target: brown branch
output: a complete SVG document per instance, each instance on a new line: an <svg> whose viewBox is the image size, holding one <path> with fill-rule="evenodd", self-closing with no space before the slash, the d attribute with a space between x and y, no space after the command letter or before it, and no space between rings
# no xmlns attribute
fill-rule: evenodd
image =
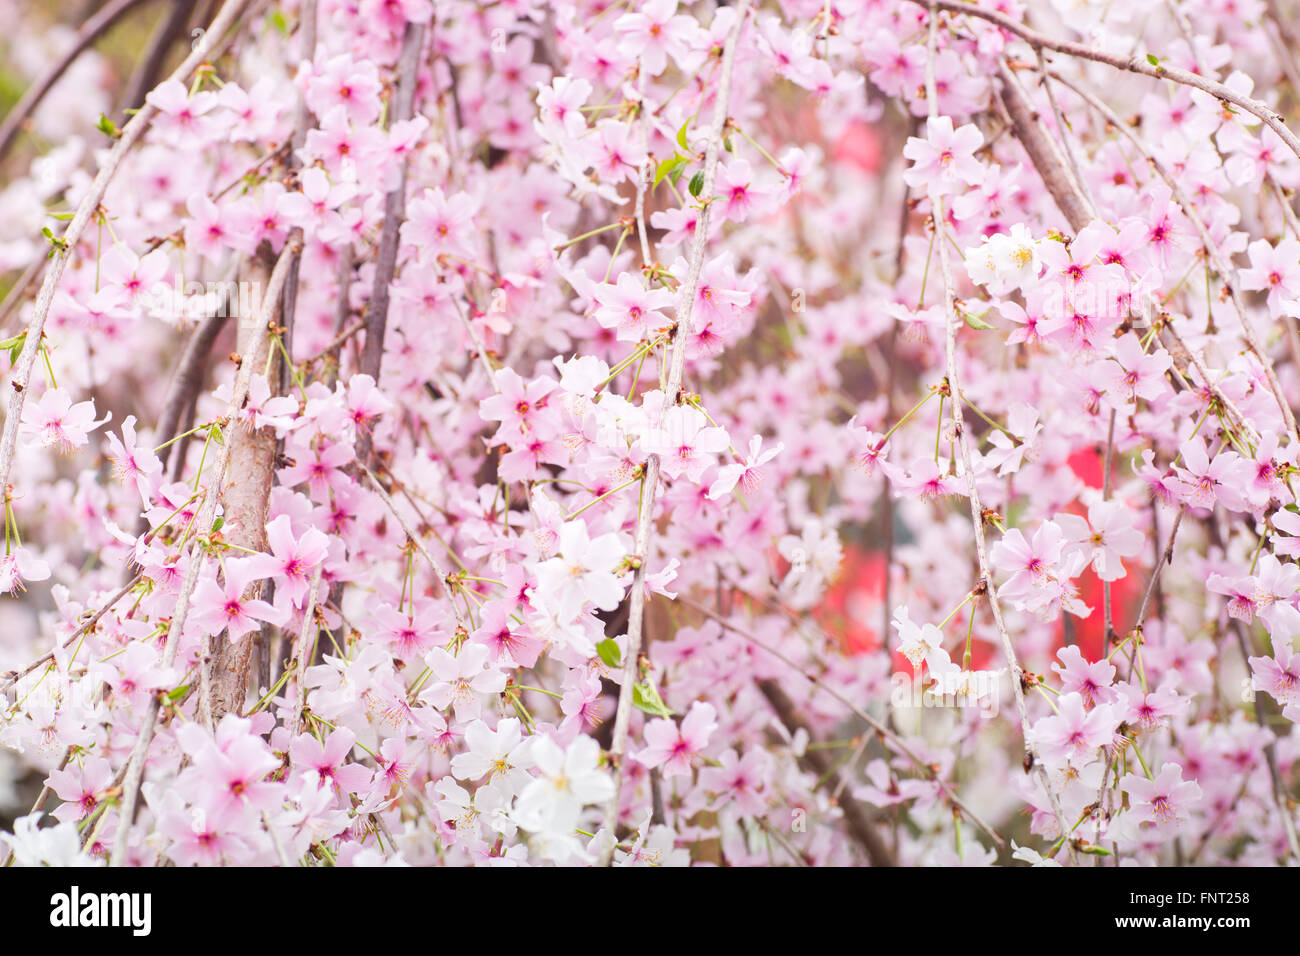
<svg viewBox="0 0 1300 956"><path fill-rule="evenodd" d="M143 104L148 93L155 88L167 57L180 38L185 35L185 29L193 4L184 0L171 0L168 9L160 19L150 39L144 55L137 64L122 95L119 105L119 114Z"/></svg>
<svg viewBox="0 0 1300 956"><path fill-rule="evenodd" d="M375 266L373 289L367 309L367 328L360 366L361 371L379 381L389 312L390 286L394 277L400 240L400 227L404 219L408 168L407 158L402 159L398 184L385 196L385 212ZM406 121L413 115L419 61L425 34L425 24L407 23L398 65L398 76L390 114L393 122ZM364 464L370 456L371 438L369 432L363 431L358 437L357 460Z"/></svg>
<svg viewBox="0 0 1300 956"><path fill-rule="evenodd" d="M151 699L133 749L121 772L123 790L110 866L121 866L126 859L128 833L132 823L144 772L147 752L154 735L161 706L161 695L154 695ZM172 667L179 646L192 595L206 557L204 546L195 538L188 550L185 575L170 622L162 664L163 668ZM222 485L229 467L233 442L228 440L223 446L214 477L205 490L193 526L201 536L211 527ZM266 293L262 298L263 320L258 326L263 337L267 332L273 308L284 282L289 257L298 251L292 243L286 243L274 270ZM228 408L228 422L235 423L247 398L252 372L252 363L244 363L237 374ZM261 341L255 341L253 351L261 351Z"/></svg>
<svg viewBox="0 0 1300 956"><path fill-rule="evenodd" d="M223 493L223 512L226 522L223 532L231 544L258 552L266 551L266 517L275 470L276 436L269 428L250 429L239 423L237 410L225 430L231 480ZM200 701L200 717L209 728L228 713L242 713L255 643L251 636L233 642L223 631L207 639L208 650L202 668L203 690ZM283 269L284 280L281 289L267 289L266 296L275 296L249 315L240 315L235 349L241 358L241 371L260 375L272 355L269 325L278 325L284 289L286 291L298 257L291 240L286 246L276 270ZM261 258L250 264L249 282L254 289L268 288L270 268ZM247 596L256 599L263 597L266 581L253 582Z"/></svg>
<svg viewBox="0 0 1300 956"><path fill-rule="evenodd" d="M124 15L145 0L113 0L102 8L81 27L71 47L48 67L45 72L28 89L0 124L0 159L7 153L18 133L51 89L80 55L105 33Z"/></svg>
<svg viewBox="0 0 1300 956"><path fill-rule="evenodd" d="M99 621L117 602L134 588L141 578L141 574L137 574L123 586L85 622L60 643L59 648L65 648L77 639L95 628ZM19 671L6 673L0 687L0 694L4 693L17 682L43 665L54 660L55 652L50 651Z"/></svg>
<svg viewBox="0 0 1300 956"><path fill-rule="evenodd" d="M676 405L680 395L692 314L707 243L715 177L730 98L733 65L739 37L750 12L750 0L741 0L737 8L735 21L724 44L720 68L721 78L707 143L701 194L705 199L696 223L686 279L678 290L671 361L665 391L665 407ZM633 695L640 665L645 597L645 579L654 509L659 491L660 459L655 453L647 458L642 482L633 556L636 568L631 586L627 643L609 754L614 767L615 791L605 807L604 824L611 836L615 836L624 770L622 758L629 730ZM601 865L609 865L613 850L612 842L600 861Z"/></svg>
<svg viewBox="0 0 1300 956"><path fill-rule="evenodd" d="M63 235L46 272L27 331L23 348L13 369L10 384L12 390L0 444L0 488L8 484L16 450L19 426L31 376L43 338L45 322L51 307L58 284L68 261L91 220L101 214L101 201L127 154L143 135L158 111L147 102L123 129L100 170L83 196L75 214ZM172 74L173 79L183 82L204 62L240 16L248 0L228 0L189 57Z"/></svg>
<svg viewBox="0 0 1300 956"><path fill-rule="evenodd" d="M980 582L984 588L1009 671L1022 734L1025 757L1025 769L1035 773L1047 797L1071 862L1078 862L1075 850L1061 807L1059 797L1044 767L1037 758L1030 740L1030 724L1022 682L1024 673L1009 634L994 587L983 526L985 518L973 467L968 437L964 425L963 401L957 366L957 327L959 322L946 230L944 195L936 191L930 195L944 290L946 324L945 346L947 382L951 390L951 417L967 489ZM926 70L926 88L931 118L938 116L938 97L935 76L935 53L937 42L938 2L930 2L929 31Z"/></svg>
<svg viewBox="0 0 1300 956"><path fill-rule="evenodd" d="M1035 112L1004 63L1000 62L998 95L1012 121L1014 135L1025 150L1048 191L1076 234L1090 221L1092 217L1085 200L1069 174L1054 144L1040 125Z"/></svg>
<svg viewBox="0 0 1300 956"><path fill-rule="evenodd" d="M865 851L873 867L894 867L897 862L877 831L873 822L862 804L849 794L842 794L837 801L842 810L850 833ZM792 701L775 680L767 679L756 682L758 687L791 735L802 729L811 737L811 732L798 713ZM843 781L830 756L825 750L808 748L799 761L820 778L826 779L836 793L843 787Z"/></svg>
<svg viewBox="0 0 1300 956"><path fill-rule="evenodd" d="M1300 158L1300 140L1286 127L1284 118L1265 103L1239 93L1227 86L1181 68L1160 63L1153 64L1144 58L1118 56L1077 43L1055 39L1035 31L1023 24L993 10L977 7L963 0L909 0L918 5L983 19L1017 36L1036 49L1046 49L1080 59L1106 64L1118 70L1170 81L1204 91L1222 100L1240 107L1260 119L1281 138L1296 155Z"/></svg>

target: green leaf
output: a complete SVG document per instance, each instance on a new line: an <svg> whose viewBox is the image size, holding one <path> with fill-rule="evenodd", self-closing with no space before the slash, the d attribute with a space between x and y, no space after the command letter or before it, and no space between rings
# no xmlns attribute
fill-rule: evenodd
<svg viewBox="0 0 1300 956"><path fill-rule="evenodd" d="M1159 59L1155 55L1148 53L1146 58L1150 65L1155 66L1159 66Z"/></svg>
<svg viewBox="0 0 1300 956"><path fill-rule="evenodd" d="M674 155L674 156L664 160L657 165L653 186L657 187L663 179L678 170L689 161L688 158L680 155Z"/></svg>
<svg viewBox="0 0 1300 956"><path fill-rule="evenodd" d="M16 362L25 342L27 333L24 331L13 337L0 341L0 349L7 350L9 353L11 364Z"/></svg>
<svg viewBox="0 0 1300 956"><path fill-rule="evenodd" d="M689 152L689 147L686 136L687 130L691 121L689 117L679 130L676 136L676 141L683 151Z"/></svg>
<svg viewBox="0 0 1300 956"><path fill-rule="evenodd" d="M640 710L654 716L665 717L670 717L674 714L664 703L655 688L647 682L638 682L634 687L633 704Z"/></svg>
<svg viewBox="0 0 1300 956"><path fill-rule="evenodd" d="M1080 847L1080 851L1086 854L1101 856L1108 856L1112 855L1110 851L1100 846L1093 845L1091 846Z"/></svg>
<svg viewBox="0 0 1300 956"><path fill-rule="evenodd" d="M224 445L224 435L222 430L218 424L214 423L210 427L210 437L218 443Z"/></svg>
<svg viewBox="0 0 1300 956"><path fill-rule="evenodd" d="M69 221L76 217L74 212L62 212L60 213L49 213L50 217L58 221Z"/></svg>
<svg viewBox="0 0 1300 956"><path fill-rule="evenodd" d="M596 645L597 652L601 660L609 667L615 667L619 666L620 660L620 651L615 641L610 638L606 638Z"/></svg>
<svg viewBox="0 0 1300 956"><path fill-rule="evenodd" d="M174 703L184 697L186 693L188 693L190 685L186 684L178 687L167 694L167 700L172 703Z"/></svg>
<svg viewBox="0 0 1300 956"><path fill-rule="evenodd" d="M698 199L704 187L704 174L702 170L694 174L689 182L688 189L691 195Z"/></svg>
<svg viewBox="0 0 1300 956"><path fill-rule="evenodd" d="M110 137L116 138L120 133L115 123L108 118L105 114L101 113L97 123L96 128Z"/></svg>
<svg viewBox="0 0 1300 956"><path fill-rule="evenodd" d="M214 520L211 530L214 533L220 531L225 522L224 516L217 516Z"/></svg>
<svg viewBox="0 0 1300 956"><path fill-rule="evenodd" d="M995 329L996 327L986 322L979 316L968 313L963 313L963 317L967 325L972 328L978 330L986 330Z"/></svg>

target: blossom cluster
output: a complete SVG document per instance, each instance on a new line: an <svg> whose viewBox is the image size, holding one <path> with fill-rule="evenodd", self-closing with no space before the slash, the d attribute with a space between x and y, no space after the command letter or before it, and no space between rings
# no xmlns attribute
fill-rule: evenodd
<svg viewBox="0 0 1300 956"><path fill-rule="evenodd" d="M140 111L111 124L111 79L71 70L34 114L42 141L12 146L0 269L37 276L1 307L5 529L0 581L0 862L231 865L1277 864L1300 860L1295 796L1300 783L1300 510L1295 493L1300 395L1300 154L1269 117L1294 66L1271 40L1264 3L1210 3L1191 25L1175 4L832 2L285 0L256 18L230 0L231 42L185 74L156 80ZM911 673L937 694L999 695L1007 706L918 711L890 703L893 675ZM185 278L257 293L182 302L153 294ZM883 837L864 842L844 809L852 802ZM67 243L68 214L86 204L91 224ZM1043 46L1044 35L1097 52L1082 59ZM114 174L101 197L92 177L113 152Z"/></svg>

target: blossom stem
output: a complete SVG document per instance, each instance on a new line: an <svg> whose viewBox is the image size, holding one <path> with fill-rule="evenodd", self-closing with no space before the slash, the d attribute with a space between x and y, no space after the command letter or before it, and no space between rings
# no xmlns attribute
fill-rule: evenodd
<svg viewBox="0 0 1300 956"><path fill-rule="evenodd" d="M1014 442L1020 441L1012 432L989 417L976 406L968 397L963 394L962 399L966 404L970 408L983 420L994 429L1004 434Z"/></svg>
<svg viewBox="0 0 1300 956"><path fill-rule="evenodd" d="M770 153L749 135L737 124L731 122L730 127L740 134L743 138L756 148L763 157L779 172L784 176L787 172L776 159L772 157Z"/></svg>
<svg viewBox="0 0 1300 956"><path fill-rule="evenodd" d="M963 670L968 670L971 664L973 632L973 626L975 617L976 605L972 604L963 656L962 667Z"/></svg>
<svg viewBox="0 0 1300 956"><path fill-rule="evenodd" d="M611 254L610 258L604 278L604 282L608 283L612 271L613 265L617 258L627 237L631 232L633 228L630 223L622 223L623 229L619 236L614 249Z"/></svg>
<svg viewBox="0 0 1300 956"><path fill-rule="evenodd" d="M936 464L938 463L943 421L943 411L945 400L945 395L941 393L940 400L939 411L936 422L936 432L934 454L934 460Z"/></svg>
<svg viewBox="0 0 1300 956"><path fill-rule="evenodd" d="M1130 738L1129 747L1137 758L1142 769L1148 780L1155 780L1136 743L1136 738Z"/></svg>
<svg viewBox="0 0 1300 956"><path fill-rule="evenodd" d="M916 312L924 308L925 297L933 251L935 243L935 232L932 232L927 250L927 255L923 271L918 303L916 307Z"/></svg>
<svg viewBox="0 0 1300 956"><path fill-rule="evenodd" d="M216 422L209 422L194 427L180 434L176 435L167 441L154 448L154 452L156 453L176 442L199 431L211 428Z"/></svg>
<svg viewBox="0 0 1300 956"><path fill-rule="evenodd" d="M947 625L966 604L970 602L977 592L972 588L963 599L937 626L940 631Z"/></svg>
<svg viewBox="0 0 1300 956"><path fill-rule="evenodd" d="M196 472L194 482L195 491L197 492L205 466L207 454L212 442L213 436L213 430L209 429L203 448L198 468Z"/></svg>
<svg viewBox="0 0 1300 956"><path fill-rule="evenodd" d="M642 475L638 474L625 482L615 487L579 508L564 518L565 521L569 521L613 495L642 480Z"/></svg>
<svg viewBox="0 0 1300 956"><path fill-rule="evenodd" d="M262 698L260 698L250 710L250 714L259 712L264 707L272 700L277 692L282 689L287 682L292 672L286 668L280 675L275 683Z"/></svg>
<svg viewBox="0 0 1300 956"><path fill-rule="evenodd" d="M892 435L937 393L937 389L931 387L930 391L904 414L882 437L876 444L877 449L882 448Z"/></svg>
<svg viewBox="0 0 1300 956"><path fill-rule="evenodd" d="M40 352L50 383L51 387L57 389L58 387L57 383L50 359L48 346L42 343L40 348Z"/></svg>

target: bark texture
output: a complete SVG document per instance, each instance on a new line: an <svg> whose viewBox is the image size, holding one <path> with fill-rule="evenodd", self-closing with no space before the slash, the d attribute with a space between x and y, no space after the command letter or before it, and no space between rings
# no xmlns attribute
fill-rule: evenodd
<svg viewBox="0 0 1300 956"><path fill-rule="evenodd" d="M268 427L253 431L232 423L227 429L227 439L231 444L231 455L226 487L222 499L225 521L223 532L227 540L238 546L264 552L267 545L265 527L276 456L275 434ZM241 713L244 707L256 636L250 633L234 643L224 632L210 639L211 694L213 722L219 721L226 713ZM244 363L251 363L255 375L265 368L272 344L269 336L262 337L261 348L253 355L245 351L258 340L260 304L238 317L237 350ZM271 267L260 256L248 266L243 278L253 289L266 290ZM252 584L245 597L262 599L266 581Z"/></svg>

